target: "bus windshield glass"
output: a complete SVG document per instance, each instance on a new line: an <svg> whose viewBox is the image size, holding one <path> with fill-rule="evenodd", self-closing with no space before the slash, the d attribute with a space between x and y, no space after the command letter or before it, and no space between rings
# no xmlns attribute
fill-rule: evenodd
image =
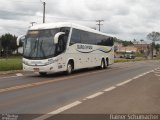
<svg viewBox="0 0 160 120"><path fill-rule="evenodd" d="M56 29L46 30L34 30L28 31L25 42L24 43L24 55L23 53L24 58L33 59L46 59L52 57L54 57L56 53L56 45L54 43L53 39L56 33L60 32L62 30L57 28Z"/></svg>

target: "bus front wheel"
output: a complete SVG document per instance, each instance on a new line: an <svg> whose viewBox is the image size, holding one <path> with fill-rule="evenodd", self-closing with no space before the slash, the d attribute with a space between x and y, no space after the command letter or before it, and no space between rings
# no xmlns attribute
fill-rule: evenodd
<svg viewBox="0 0 160 120"><path fill-rule="evenodd" d="M40 75L43 76L47 75L47 73L45 72L39 72Z"/></svg>
<svg viewBox="0 0 160 120"><path fill-rule="evenodd" d="M66 74L69 75L73 72L73 66L72 62L69 62L67 65L67 69Z"/></svg>

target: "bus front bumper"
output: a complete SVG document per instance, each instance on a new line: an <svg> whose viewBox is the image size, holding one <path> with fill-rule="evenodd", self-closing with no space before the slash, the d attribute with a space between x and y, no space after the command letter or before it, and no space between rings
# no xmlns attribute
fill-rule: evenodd
<svg viewBox="0 0 160 120"><path fill-rule="evenodd" d="M26 71L39 72L56 72L57 70L55 66L48 65L44 66L30 66L23 64L23 70Z"/></svg>

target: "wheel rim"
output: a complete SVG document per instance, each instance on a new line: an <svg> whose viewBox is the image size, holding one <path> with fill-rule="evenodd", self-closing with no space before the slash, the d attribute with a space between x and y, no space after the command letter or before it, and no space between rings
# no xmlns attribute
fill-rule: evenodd
<svg viewBox="0 0 160 120"><path fill-rule="evenodd" d="M101 68L104 68L104 62L102 60L101 64Z"/></svg>
<svg viewBox="0 0 160 120"><path fill-rule="evenodd" d="M72 65L70 64L68 64L68 73L71 73L72 71Z"/></svg>

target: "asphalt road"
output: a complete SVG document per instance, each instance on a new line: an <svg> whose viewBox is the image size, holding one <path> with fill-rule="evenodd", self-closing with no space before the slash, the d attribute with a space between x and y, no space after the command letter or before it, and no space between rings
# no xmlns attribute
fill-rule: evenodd
<svg viewBox="0 0 160 120"><path fill-rule="evenodd" d="M76 71L72 76L66 76L61 73L57 74L51 74L45 77L42 77L37 74L30 73L26 73L18 74L18 76L14 75L4 76L0 76L0 113L25 114L32 114L32 117L27 119L35 118L52 112L53 114L58 113L65 111L70 114L74 113L79 114L84 113L88 114L110 112L110 113L119 112L121 111L127 113L125 109L121 109L121 106L119 106L116 112L116 107L113 107L117 102L122 100L127 99L128 103L132 101L132 97L130 92L126 93L126 97L121 96L125 91L131 89L132 94L134 94L134 97L140 96L141 94L134 93L132 89L137 83L139 86L146 82L135 83L127 88L123 87L123 84L125 84L125 81L137 77L138 76L142 78L146 77L150 79L154 78L150 72L160 66L160 61L142 61L140 62L117 63L104 70L90 69L85 69L80 71ZM113 86L118 85L122 87L110 92L116 92L112 94L107 94L108 98L105 97L103 91L108 89L106 88L114 89ZM107 111L103 105L104 99L108 100L108 106L110 109L112 105L111 111ZM87 103L87 99L91 99L103 93L102 97L92 102ZM74 111L74 106L82 104L82 107L76 108L76 106ZM95 106L98 104L99 107L93 107L94 109L90 108L90 106ZM160 85L155 83L154 84L150 84L154 89L153 85ZM109 103L114 100L113 105ZM82 101L86 101L86 103L82 103ZM107 99L113 97L114 99ZM129 84L133 83L129 81ZM122 105L125 105L125 101ZM69 112L68 108L71 108ZM160 110L158 107L156 110ZM134 112L134 110L133 110L129 112ZM140 105L138 104L132 104L135 105ZM138 88L133 88L135 90ZM86 107L84 110L84 106Z"/></svg>

